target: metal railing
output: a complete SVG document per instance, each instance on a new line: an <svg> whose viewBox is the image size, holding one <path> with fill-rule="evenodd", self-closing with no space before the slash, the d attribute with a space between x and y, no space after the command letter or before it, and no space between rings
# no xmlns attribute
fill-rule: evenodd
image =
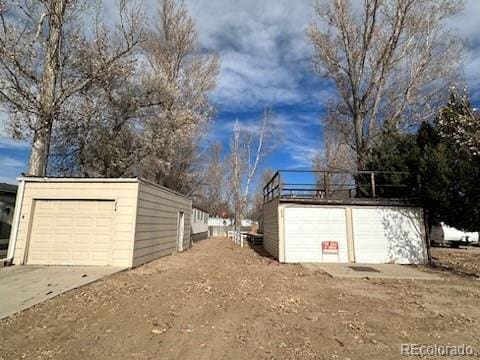
<svg viewBox="0 0 480 360"><path fill-rule="evenodd" d="M265 186L263 190L263 197L266 202L278 197L285 199L352 199L356 198L373 199L397 199L414 198L418 196L421 187L420 178L407 172L383 171L359 171L355 173L344 171L279 170Z"/></svg>

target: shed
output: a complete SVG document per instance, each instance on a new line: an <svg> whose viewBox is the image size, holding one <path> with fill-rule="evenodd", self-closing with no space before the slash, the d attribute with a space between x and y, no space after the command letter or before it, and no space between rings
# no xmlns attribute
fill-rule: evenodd
<svg viewBox="0 0 480 360"><path fill-rule="evenodd" d="M87 265L134 267L163 256L187 249L190 245L190 227L185 225L190 223L192 203L189 198L173 191L140 178L115 179L105 178L27 178L19 178L19 187L10 244L9 252L14 264L53 265Z"/></svg>
<svg viewBox="0 0 480 360"><path fill-rule="evenodd" d="M205 210L204 210L197 206L193 206L192 210L191 223L191 237L193 242L203 240L208 238L208 233L209 213Z"/></svg>
<svg viewBox="0 0 480 360"><path fill-rule="evenodd" d="M264 222L263 226L264 236L263 245L267 252L280 262L289 263L312 263L316 262L335 263L379 263L424 264L428 261L423 208L411 199L397 198L381 198L375 193L381 189L381 185L372 181L372 187L369 191L372 196L360 197L351 182L342 182L342 188L333 189L332 181L309 184L293 184L281 178L281 171L277 173L264 189Z"/></svg>

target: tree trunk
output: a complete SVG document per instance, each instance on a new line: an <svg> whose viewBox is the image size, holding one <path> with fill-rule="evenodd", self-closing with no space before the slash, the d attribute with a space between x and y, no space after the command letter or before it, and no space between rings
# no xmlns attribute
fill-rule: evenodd
<svg viewBox="0 0 480 360"><path fill-rule="evenodd" d="M37 127L34 133L31 152L29 164L29 176L45 176L46 174L48 153L49 151L49 145L51 134L51 129L52 119L40 117L37 123Z"/></svg>
<svg viewBox="0 0 480 360"><path fill-rule="evenodd" d="M63 23L66 6L66 0L51 0L49 5L48 14L49 19L48 28L48 34L43 75L40 94L41 114L38 118L34 133L29 165L29 175L34 176L45 176L46 174L52 126L57 113L56 98L56 94L57 80L59 76L59 53L61 45Z"/></svg>

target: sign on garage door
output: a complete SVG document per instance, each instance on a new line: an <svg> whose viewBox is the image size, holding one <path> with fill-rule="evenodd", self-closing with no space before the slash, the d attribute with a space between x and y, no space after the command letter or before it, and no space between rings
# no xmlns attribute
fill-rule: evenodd
<svg viewBox="0 0 480 360"><path fill-rule="evenodd" d="M112 256L112 239L114 232L114 222L115 202L98 200L35 200L34 211L30 237L28 247L27 264L62 265L110 265Z"/></svg>

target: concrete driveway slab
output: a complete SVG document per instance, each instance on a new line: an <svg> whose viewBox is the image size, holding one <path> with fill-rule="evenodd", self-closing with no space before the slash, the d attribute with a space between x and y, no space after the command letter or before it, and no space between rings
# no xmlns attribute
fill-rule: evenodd
<svg viewBox="0 0 480 360"><path fill-rule="evenodd" d="M313 264L304 264L305 267L312 270L319 269L336 278L369 278L392 279L428 280L442 280L443 278L435 274L424 271L421 269L406 265L390 264L358 264L320 263Z"/></svg>
<svg viewBox="0 0 480 360"><path fill-rule="evenodd" d="M61 266L13 266L9 267L0 268L0 319L7 317L15 313L71 290L90 283L109 275L124 270L124 268L114 267L83 267Z"/></svg>

